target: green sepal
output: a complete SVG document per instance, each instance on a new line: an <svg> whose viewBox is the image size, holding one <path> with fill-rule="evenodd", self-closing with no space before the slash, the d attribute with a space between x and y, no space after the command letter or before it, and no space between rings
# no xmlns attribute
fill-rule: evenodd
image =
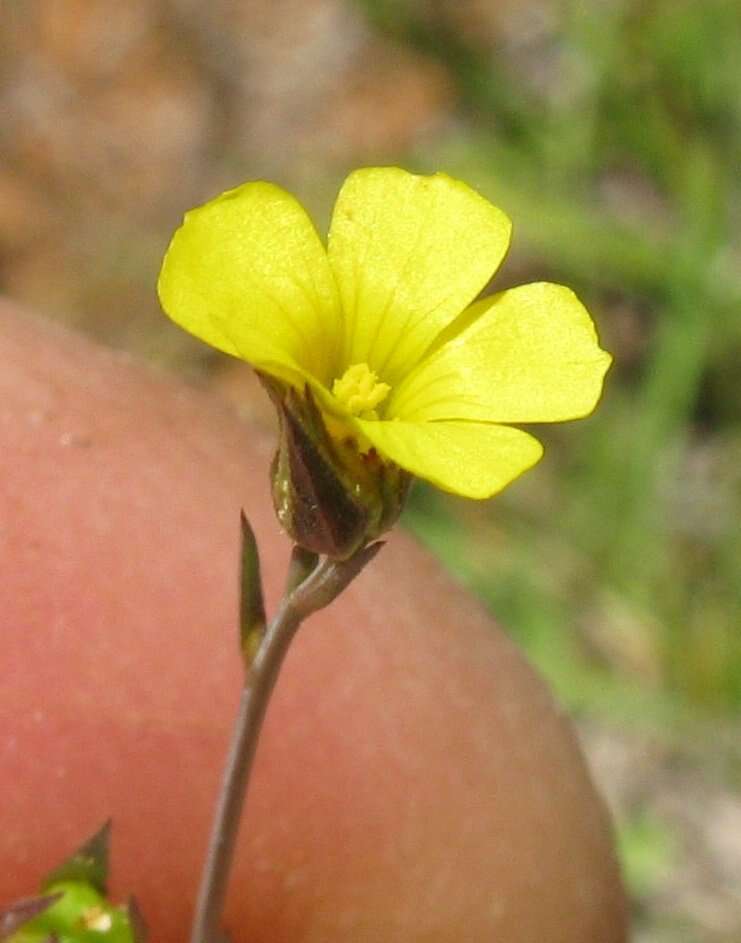
<svg viewBox="0 0 741 943"><path fill-rule="evenodd" d="M292 388L282 388L276 381L260 376L279 412L279 432L278 447L271 469L273 503L280 523L297 544L312 552L335 558L347 558L364 543L369 528L370 512L363 501L355 499L352 485L346 480L341 460L329 435L310 388L306 386L301 394Z"/></svg>
<svg viewBox="0 0 741 943"><path fill-rule="evenodd" d="M131 934L132 943L147 943L149 934L146 922L135 898L133 896L128 899L126 907L126 914Z"/></svg>
<svg viewBox="0 0 741 943"><path fill-rule="evenodd" d="M247 666L251 663L258 649L266 628L266 618L258 547L254 532L243 509L240 514L241 530L240 599L240 645L243 657Z"/></svg>
<svg viewBox="0 0 741 943"><path fill-rule="evenodd" d="M322 413L309 384L300 390L259 373L257 374L278 410L279 424L278 447L271 466L272 498L279 522L296 544L311 552L336 560L345 560L390 528L399 516L410 487L412 476L384 458L368 443L361 445L359 431L340 417Z"/></svg>
<svg viewBox="0 0 741 943"><path fill-rule="evenodd" d="M54 905L61 898L61 893L55 893L29 898L25 898L0 911L0 943L9 939L24 926Z"/></svg>
<svg viewBox="0 0 741 943"><path fill-rule="evenodd" d="M100 829L67 859L44 878L41 887L43 891L49 890L52 885L64 882L82 882L90 885L101 894L106 894L109 869L109 856L111 823L109 819Z"/></svg>
<svg viewBox="0 0 741 943"><path fill-rule="evenodd" d="M319 580L308 580L297 588L291 596L293 604L302 614L302 618L329 605L360 573L375 557L385 544L383 540L361 547L352 557L343 560L335 561L333 566L321 575Z"/></svg>
<svg viewBox="0 0 741 943"><path fill-rule="evenodd" d="M99 943L103 938L109 943L146 943L147 935L145 923L133 898L124 906L112 905L106 897L106 889L109 867L110 821L103 827L42 881L43 896L21 900L0 913L0 943Z"/></svg>
<svg viewBox="0 0 741 943"><path fill-rule="evenodd" d="M103 938L109 943L135 943L129 916L124 908L111 905L99 891L87 882L77 881L64 881L51 886L59 897L52 906L26 924L10 939L8 943L46 943L51 938L61 943L99 943Z"/></svg>

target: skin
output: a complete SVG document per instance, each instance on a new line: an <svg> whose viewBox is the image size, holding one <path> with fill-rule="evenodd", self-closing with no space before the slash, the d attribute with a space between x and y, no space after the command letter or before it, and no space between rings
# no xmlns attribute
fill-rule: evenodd
<svg viewBox="0 0 741 943"><path fill-rule="evenodd" d="M290 545L275 523L266 485L272 444L215 400L5 305L0 303L0 570L3 587L0 714L0 902L34 892L40 877L112 814L114 823L112 891L120 897L135 892L157 943L184 941L240 680L235 634L238 511L244 505L258 536L271 609L278 595ZM238 943L286 943L506 941L512 943L618 943L625 940L624 904L606 812L589 779L570 724L508 637L405 535L399 531L341 600L306 622L290 652L270 709L250 792L225 922Z"/></svg>

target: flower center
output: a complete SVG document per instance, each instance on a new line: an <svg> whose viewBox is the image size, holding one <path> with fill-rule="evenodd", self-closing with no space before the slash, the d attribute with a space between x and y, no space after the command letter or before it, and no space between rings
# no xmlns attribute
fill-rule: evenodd
<svg viewBox="0 0 741 943"><path fill-rule="evenodd" d="M357 416L362 419L378 419L376 408L387 396L391 388L388 384L379 381L377 375L370 369L366 363L359 363L349 367L342 376L334 381L332 388L332 392L335 397L353 416Z"/></svg>

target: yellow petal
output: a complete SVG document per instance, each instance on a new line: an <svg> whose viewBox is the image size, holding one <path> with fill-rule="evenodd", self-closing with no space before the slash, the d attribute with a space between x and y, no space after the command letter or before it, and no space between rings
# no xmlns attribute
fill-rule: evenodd
<svg viewBox="0 0 741 943"><path fill-rule="evenodd" d="M537 462L543 451L539 442L527 433L512 427L466 422L440 422L420 423L400 421L370 421L356 420L362 431L380 453L416 476L427 480L442 489L465 497L483 499L492 496Z"/></svg>
<svg viewBox="0 0 741 943"><path fill-rule="evenodd" d="M494 422L546 422L576 419L592 411L601 393L603 377L612 359L600 346L590 316L571 290L559 285L540 283L517 287L476 303L436 343L432 351L395 391L387 405L387 415L418 421L461 419Z"/></svg>
<svg viewBox="0 0 741 943"><path fill-rule="evenodd" d="M341 297L346 324L344 364L365 363L384 381L392 385L417 362L438 333L476 297L500 264L508 246L511 226L506 216L468 186L443 174L417 176L397 168L368 168L351 173L343 186L336 204L331 225L328 252Z"/></svg>
<svg viewBox="0 0 741 943"><path fill-rule="evenodd" d="M251 181L186 214L183 224L175 233L163 263L158 286L162 306L174 321L207 343L273 373L302 371L328 383L336 368L335 359L341 335L337 292L324 248L309 217L294 197L273 184Z"/></svg>

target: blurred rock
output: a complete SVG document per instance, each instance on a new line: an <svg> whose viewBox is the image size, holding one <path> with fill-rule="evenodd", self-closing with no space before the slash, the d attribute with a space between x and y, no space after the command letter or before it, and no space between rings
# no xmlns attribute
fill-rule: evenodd
<svg viewBox="0 0 741 943"><path fill-rule="evenodd" d="M371 42L366 45L362 55L347 70L344 82L335 86L332 94L320 112L315 147L325 136L331 153L339 159L346 159L352 153L388 155L411 147L420 136L438 127L450 114L445 106L452 105L453 95L449 77L442 66L379 42ZM387 103L383 109L378 108L379 99Z"/></svg>
<svg viewBox="0 0 741 943"><path fill-rule="evenodd" d="M32 184L29 180L21 174L8 170L0 170L0 249L9 252L25 248L30 243L49 231L58 217L56 210Z"/></svg>
<svg viewBox="0 0 741 943"><path fill-rule="evenodd" d="M166 329L159 317L153 288L156 264L183 210L248 177L269 177L290 185L293 178L320 180L353 163L390 159L449 118L452 101L451 83L444 68L375 36L356 7L340 0L256 0L245 4L222 0L202 4L187 0L70 0L63 2L30 1L5 7L0 49L3 67L0 89L0 275L5 291L80 326L102 340L157 354Z"/></svg>

